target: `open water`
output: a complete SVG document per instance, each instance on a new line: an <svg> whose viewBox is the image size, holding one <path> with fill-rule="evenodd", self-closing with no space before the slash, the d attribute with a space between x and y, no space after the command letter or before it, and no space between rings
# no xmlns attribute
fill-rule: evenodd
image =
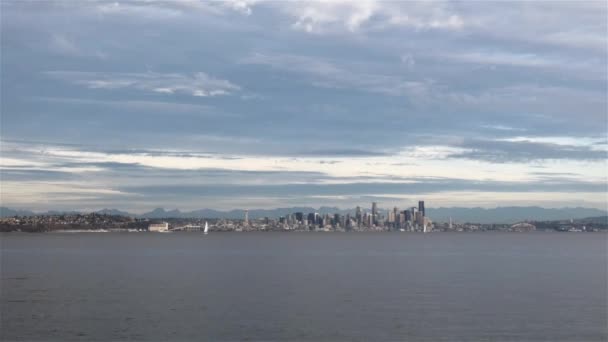
<svg viewBox="0 0 608 342"><path fill-rule="evenodd" d="M1 235L0 340L112 340L255 340L476 341L607 341L607 233L536 233L213 233L206 235L195 233L58 233L36 234L8 233Z"/></svg>

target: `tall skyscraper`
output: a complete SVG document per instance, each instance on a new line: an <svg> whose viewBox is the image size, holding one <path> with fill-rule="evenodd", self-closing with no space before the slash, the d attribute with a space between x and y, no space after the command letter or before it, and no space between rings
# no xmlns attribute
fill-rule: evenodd
<svg viewBox="0 0 608 342"><path fill-rule="evenodd" d="M395 228L400 227L400 215L399 211L397 207L394 207L393 210L392 214L393 218L393 225Z"/></svg>
<svg viewBox="0 0 608 342"><path fill-rule="evenodd" d="M244 225L247 226L249 225L248 208L247 210L246 208L245 212L244 221Z"/></svg>
<svg viewBox="0 0 608 342"><path fill-rule="evenodd" d="M372 222L373 224L377 224L378 217L377 208L377 204L376 202L372 202Z"/></svg>
<svg viewBox="0 0 608 342"><path fill-rule="evenodd" d="M416 214L416 223L420 229L421 228L424 227L424 218L425 218L422 211L418 211Z"/></svg>
<svg viewBox="0 0 608 342"><path fill-rule="evenodd" d="M357 206L356 209L355 217L357 225L358 226L360 226L362 222L362 214L361 207L359 206Z"/></svg>
<svg viewBox="0 0 608 342"><path fill-rule="evenodd" d="M388 222L390 223L394 223L395 221L395 211L389 211L387 217L388 215Z"/></svg>
<svg viewBox="0 0 608 342"><path fill-rule="evenodd" d="M296 212L295 215L295 219L298 223L302 223L303 221L304 214L301 212Z"/></svg>
<svg viewBox="0 0 608 342"><path fill-rule="evenodd" d="M418 211L422 213L421 214L422 216L426 216L425 213L425 206L424 201L419 201L418 206Z"/></svg>
<svg viewBox="0 0 608 342"><path fill-rule="evenodd" d="M308 216L308 224L311 225L316 225L316 213L309 213Z"/></svg>

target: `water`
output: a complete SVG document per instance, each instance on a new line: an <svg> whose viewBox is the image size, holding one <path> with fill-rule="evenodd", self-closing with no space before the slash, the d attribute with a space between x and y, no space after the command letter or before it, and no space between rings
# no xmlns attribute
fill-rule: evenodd
<svg viewBox="0 0 608 342"><path fill-rule="evenodd" d="M599 233L344 233L179 233L169 234L135 233L23 234L1 234L1 340L332 340L488 341L607 341L607 234Z"/></svg>

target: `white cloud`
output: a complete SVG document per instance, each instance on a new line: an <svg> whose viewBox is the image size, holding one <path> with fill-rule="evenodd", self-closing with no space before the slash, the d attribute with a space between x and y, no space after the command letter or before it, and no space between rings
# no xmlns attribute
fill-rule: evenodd
<svg viewBox="0 0 608 342"><path fill-rule="evenodd" d="M44 206L47 200L73 206L118 206L126 210L130 204L140 207L160 205L164 200L183 209L188 207L191 198L168 193L149 201L142 199L133 200L138 191L131 193L128 188L160 185L170 187L198 186L223 184L242 185L316 184L317 186L364 183L418 183L427 180L484 182L514 182L513 184L533 184L539 180L530 165L518 163L495 164L468 160L447 160L443 157L459 149L445 146L410 147L395 155L388 156L342 157L330 158L338 163L323 163L327 158L312 157L298 158L274 156L221 155L178 151L105 152L76 148L3 142L3 149L19 157L1 156L0 164L5 172L16 169L27 171L61 171L74 175L70 179L20 182L14 179L4 181L2 187L3 200L10 205ZM544 205L552 201L561 202L575 198L604 203L602 192L586 193L529 191L524 193L515 192L471 191L466 190L447 192L434 190L418 195L436 204L463 201L470 205L488 200L487 205L494 206L512 202L521 205L522 201L534 198ZM543 164L564 173L575 173L588 182L605 182L605 164L588 164L577 161L562 160L557 163L547 162ZM248 200L247 196L217 196L209 199L197 198L196 205L217 207L224 200L227 208L243 206ZM252 202L261 204L269 200L268 207L278 206L268 195ZM316 207L323 196L333 193L309 195ZM400 197L394 193L385 194L370 192L366 196ZM294 205L302 205L306 198L300 195ZM328 197L328 203L335 205L339 198ZM344 200L353 199L357 196L346 194ZM558 172L554 179L558 182L563 179ZM245 176L241 172L262 172ZM292 178L284 172L297 172ZM120 165L128 168L137 167L127 172ZM551 176L547 175L542 181L549 181ZM302 172L310 175L303 179ZM208 178L205 171L212 172ZM222 173L213 175L214 170ZM334 195L341 196L340 190ZM449 176L444 172L450 169ZM126 198L123 204L120 198Z"/></svg>
<svg viewBox="0 0 608 342"><path fill-rule="evenodd" d="M153 72L143 73L118 73L96 72L56 71L45 72L51 76L93 89L113 89L130 88L145 91L168 94L174 94L176 93L194 96L216 96L227 95L239 90L241 88L227 80L219 79L210 76L203 72L198 72L191 76L183 74L173 73L157 73Z"/></svg>
<svg viewBox="0 0 608 342"><path fill-rule="evenodd" d="M465 26L465 22L458 14L451 10L449 3L441 1L427 2L422 3L410 1L395 2L366 0L358 1L349 1L336 0L332 1L282 2L276 4L280 11L293 18L293 28L311 33L319 33L343 31L354 32L360 30L379 30L391 27L406 27L418 30L435 29L458 30Z"/></svg>
<svg viewBox="0 0 608 342"><path fill-rule="evenodd" d="M259 1L253 0L221 0L216 2L220 4L227 8L229 8L237 12L241 13L245 15L251 15L252 13L252 6Z"/></svg>
<svg viewBox="0 0 608 342"><path fill-rule="evenodd" d="M96 4L95 8L100 14L107 15L133 15L153 19L168 19L182 16L191 13L206 13L214 15L222 15L228 12L236 12L247 16L252 14L252 6L259 1L253 0L227 0L219 1L213 0L209 1L205 0L146 0L144 1L117 1L113 2L99 1L94 1Z"/></svg>

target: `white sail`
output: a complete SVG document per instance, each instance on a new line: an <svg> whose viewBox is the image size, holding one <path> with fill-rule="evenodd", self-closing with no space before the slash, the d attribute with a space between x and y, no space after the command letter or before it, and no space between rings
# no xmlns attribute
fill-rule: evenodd
<svg viewBox="0 0 608 342"><path fill-rule="evenodd" d="M208 223L207 222L205 223L204 232L206 234L208 234Z"/></svg>

